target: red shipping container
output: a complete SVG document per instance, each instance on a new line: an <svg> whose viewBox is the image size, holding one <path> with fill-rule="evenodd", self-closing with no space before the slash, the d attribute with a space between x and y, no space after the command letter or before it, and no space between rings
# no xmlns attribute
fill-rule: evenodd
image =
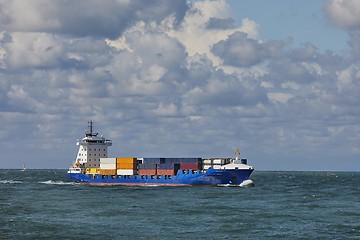
<svg viewBox="0 0 360 240"><path fill-rule="evenodd" d="M180 165L180 169L183 170L197 170L199 169L199 165L196 163L181 163Z"/></svg>
<svg viewBox="0 0 360 240"><path fill-rule="evenodd" d="M175 169L158 169L157 171L157 175L175 175L174 170Z"/></svg>
<svg viewBox="0 0 360 240"><path fill-rule="evenodd" d="M157 170L155 169L140 169L137 171L138 175L155 175L157 174Z"/></svg>

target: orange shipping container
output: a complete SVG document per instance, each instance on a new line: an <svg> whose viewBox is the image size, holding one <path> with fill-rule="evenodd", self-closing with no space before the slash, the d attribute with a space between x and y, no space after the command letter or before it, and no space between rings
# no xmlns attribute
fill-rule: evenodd
<svg viewBox="0 0 360 240"><path fill-rule="evenodd" d="M173 169L157 169L157 175L175 175L175 170Z"/></svg>
<svg viewBox="0 0 360 240"><path fill-rule="evenodd" d="M116 168L119 169L136 169L136 164L134 163L117 163Z"/></svg>
<svg viewBox="0 0 360 240"><path fill-rule="evenodd" d="M116 175L116 169L100 169L99 174L104 175Z"/></svg>
<svg viewBox="0 0 360 240"><path fill-rule="evenodd" d="M116 163L119 164L119 163L124 164L132 164L136 163L136 160L138 159L134 158L116 158Z"/></svg>
<svg viewBox="0 0 360 240"><path fill-rule="evenodd" d="M138 171L138 175L156 175L157 171L156 169L139 169Z"/></svg>

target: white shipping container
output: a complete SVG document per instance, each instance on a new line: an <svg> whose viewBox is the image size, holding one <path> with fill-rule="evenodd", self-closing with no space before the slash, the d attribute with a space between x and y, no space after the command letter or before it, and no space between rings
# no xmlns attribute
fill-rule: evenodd
<svg viewBox="0 0 360 240"><path fill-rule="evenodd" d="M208 164L210 165L203 165L203 169L206 170L213 167L211 166L213 165Z"/></svg>
<svg viewBox="0 0 360 240"><path fill-rule="evenodd" d="M107 164L116 164L116 158L100 158L100 163Z"/></svg>
<svg viewBox="0 0 360 240"><path fill-rule="evenodd" d="M116 169L116 163L111 164L109 163L100 163L100 169L108 170L115 169Z"/></svg>
<svg viewBox="0 0 360 240"><path fill-rule="evenodd" d="M133 175L135 174L135 170L131 169L117 169L117 175Z"/></svg>
<svg viewBox="0 0 360 240"><path fill-rule="evenodd" d="M221 165L213 165L213 167L211 168L216 169L221 169Z"/></svg>
<svg viewBox="0 0 360 240"><path fill-rule="evenodd" d="M203 162L205 164L211 165L212 164L212 160L210 159L204 159Z"/></svg>
<svg viewBox="0 0 360 240"><path fill-rule="evenodd" d="M213 164L224 164L225 163L225 159L213 159Z"/></svg>

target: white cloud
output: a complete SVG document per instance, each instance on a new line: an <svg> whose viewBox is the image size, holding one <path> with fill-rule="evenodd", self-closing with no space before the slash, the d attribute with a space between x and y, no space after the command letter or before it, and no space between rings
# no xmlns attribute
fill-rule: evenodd
<svg viewBox="0 0 360 240"><path fill-rule="evenodd" d="M356 0L330 0L327 5L326 8L327 13L331 21L336 25L344 28L353 29L359 29L360 27L360 2Z"/></svg>
<svg viewBox="0 0 360 240"><path fill-rule="evenodd" d="M23 33L17 32L11 34L12 41L5 44L6 58L7 65L13 68L15 67L19 68L28 67L41 67L45 68L48 67L53 67L59 65L61 60L64 49L62 42L55 36L43 33Z"/></svg>
<svg viewBox="0 0 360 240"><path fill-rule="evenodd" d="M231 11L225 0L213 1L205 0L207 1L196 1L193 5L192 10L188 11L182 24L180 29L170 29L168 34L178 39L186 48L186 50L191 57L197 54L204 54L216 64L220 64L219 59L211 53L210 49L212 45L222 40L226 40L228 36L237 31L247 33L249 37L256 39L259 35L258 30L258 25L249 19L244 19L241 27L218 29L208 29L207 24L212 18L225 19L231 17Z"/></svg>
<svg viewBox="0 0 360 240"><path fill-rule="evenodd" d="M275 103L287 103L289 99L293 98L294 97L293 95L288 93L274 92L268 92L267 95L270 101L274 102Z"/></svg>

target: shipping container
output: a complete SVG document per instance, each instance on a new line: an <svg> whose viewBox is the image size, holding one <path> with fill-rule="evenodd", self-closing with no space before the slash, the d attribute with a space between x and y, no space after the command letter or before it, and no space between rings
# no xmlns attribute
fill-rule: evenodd
<svg viewBox="0 0 360 240"><path fill-rule="evenodd" d="M138 175L155 175L157 174L157 170L155 169L139 169L137 172Z"/></svg>
<svg viewBox="0 0 360 240"><path fill-rule="evenodd" d="M161 158L143 158L143 164L160 164L161 162Z"/></svg>
<svg viewBox="0 0 360 240"><path fill-rule="evenodd" d="M116 166L117 169L136 169L136 164L134 163L117 163Z"/></svg>
<svg viewBox="0 0 360 240"><path fill-rule="evenodd" d="M180 169L185 170L198 170L200 166L199 165L198 163L180 163Z"/></svg>
<svg viewBox="0 0 360 240"><path fill-rule="evenodd" d="M157 165L156 163L146 163L144 162L143 164L139 164L138 167L138 169L156 169Z"/></svg>
<svg viewBox="0 0 360 240"><path fill-rule="evenodd" d="M225 163L225 160L223 159L213 159L212 164L215 164L220 165Z"/></svg>
<svg viewBox="0 0 360 240"><path fill-rule="evenodd" d="M107 164L116 164L116 158L100 158L100 163Z"/></svg>
<svg viewBox="0 0 360 240"><path fill-rule="evenodd" d="M132 175L136 174L136 170L132 169L117 169L116 171L117 175Z"/></svg>
<svg viewBox="0 0 360 240"><path fill-rule="evenodd" d="M104 175L116 175L116 169L100 169L99 172L99 174Z"/></svg>
<svg viewBox="0 0 360 240"><path fill-rule="evenodd" d="M132 164L136 163L136 160L138 159L134 158L116 158L116 163L119 164Z"/></svg>
<svg viewBox="0 0 360 240"><path fill-rule="evenodd" d="M220 169L221 167L221 165L213 165L212 168L215 169Z"/></svg>
<svg viewBox="0 0 360 240"><path fill-rule="evenodd" d="M163 164L157 164L157 169L162 169L166 170L173 169L180 169L180 163L167 163Z"/></svg>
<svg viewBox="0 0 360 240"><path fill-rule="evenodd" d="M174 163L165 163L163 164L157 164L157 169L174 169Z"/></svg>
<svg viewBox="0 0 360 240"><path fill-rule="evenodd" d="M212 165L208 164L204 164L203 166L203 170L208 170L206 169L212 168Z"/></svg>
<svg viewBox="0 0 360 240"><path fill-rule="evenodd" d="M116 169L116 163L100 163L100 169L108 170L109 168L109 170L112 169Z"/></svg>
<svg viewBox="0 0 360 240"><path fill-rule="evenodd" d="M204 165L211 165L212 163L212 159L204 159L203 162Z"/></svg>
<svg viewBox="0 0 360 240"><path fill-rule="evenodd" d="M158 169L157 171L157 175L175 175L175 170L173 169Z"/></svg>
<svg viewBox="0 0 360 240"><path fill-rule="evenodd" d="M98 168L86 168L86 173L89 174L94 174L99 173L100 169Z"/></svg>

